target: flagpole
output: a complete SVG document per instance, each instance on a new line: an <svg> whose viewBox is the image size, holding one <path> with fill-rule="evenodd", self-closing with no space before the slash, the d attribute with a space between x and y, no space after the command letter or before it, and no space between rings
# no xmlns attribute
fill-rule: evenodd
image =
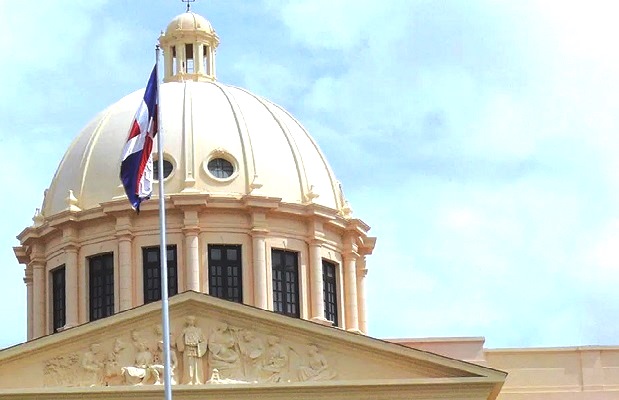
<svg viewBox="0 0 619 400"><path fill-rule="evenodd" d="M157 110L157 128L158 166L159 198L160 242L161 287L162 313L163 347L164 363L164 388L165 400L172 400L171 379L171 371L170 366L171 362L170 351L170 336L169 315L168 292L168 281L167 260L165 208L164 185L163 148L163 131L161 123L160 85L159 74L159 68L160 48L158 44L156 47L156 61L155 66L157 73L157 100L156 104Z"/></svg>

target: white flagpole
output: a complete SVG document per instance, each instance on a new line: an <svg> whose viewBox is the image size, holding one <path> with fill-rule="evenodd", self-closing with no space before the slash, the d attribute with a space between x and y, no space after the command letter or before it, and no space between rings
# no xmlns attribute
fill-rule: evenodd
<svg viewBox="0 0 619 400"><path fill-rule="evenodd" d="M157 90L157 131L158 161L159 203L160 235L160 249L161 283L162 318L164 365L164 386L165 400L172 400L171 379L171 371L170 366L171 362L170 351L170 335L169 316L168 293L168 280L167 261L165 207L164 186L163 147L163 138L161 120L160 88L159 69L160 48L157 44L156 49Z"/></svg>

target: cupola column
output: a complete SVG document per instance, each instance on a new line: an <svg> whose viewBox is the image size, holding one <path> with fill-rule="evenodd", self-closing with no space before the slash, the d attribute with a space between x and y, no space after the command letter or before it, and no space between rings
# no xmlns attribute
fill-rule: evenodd
<svg viewBox="0 0 619 400"><path fill-rule="evenodd" d="M265 232L259 231L252 231L253 260L254 284L254 306L264 310L268 309L267 292L267 277L266 254L266 236Z"/></svg>
<svg viewBox="0 0 619 400"><path fill-rule="evenodd" d="M46 322L45 303L45 265L43 259L36 258L32 261L30 266L32 270L33 288L33 302L32 311L33 315L32 322L33 322L32 337L37 338L46 334L45 327Z"/></svg>
<svg viewBox="0 0 619 400"><path fill-rule="evenodd" d="M133 260L132 243L133 235L131 231L132 224L130 215L119 215L116 221L116 233L118 248L118 267L119 307L120 312L133 307L133 275L134 277L132 258Z"/></svg>
<svg viewBox="0 0 619 400"><path fill-rule="evenodd" d="M312 321L324 324L328 323L330 325L331 323L325 319L324 306L324 294L321 249L321 241L316 239L310 243L310 262L311 278L310 282L312 305Z"/></svg>
<svg viewBox="0 0 619 400"><path fill-rule="evenodd" d="M199 219L197 209L185 209L184 214L184 223L183 232L185 236L186 258L186 290L190 290L200 292L200 281L199 242L198 235L200 231L199 226Z"/></svg>
<svg viewBox="0 0 619 400"><path fill-rule="evenodd" d="M78 249L76 245L71 244L65 247L65 303L65 324L64 329L70 328L79 325L78 312Z"/></svg>
<svg viewBox="0 0 619 400"><path fill-rule="evenodd" d="M359 320L359 330L366 334L367 334L367 319L366 310L365 287L365 282L366 276L368 271L366 267L366 259L364 255L358 259L356 276L357 282L357 301Z"/></svg>
<svg viewBox="0 0 619 400"><path fill-rule="evenodd" d="M67 224L63 229L63 236L65 259L65 324L63 329L70 328L79 325L78 314L78 232L76 228L73 224Z"/></svg>
<svg viewBox="0 0 619 400"><path fill-rule="evenodd" d="M27 339L29 340L33 339L33 277L32 270L28 267L24 269L25 273L24 279L23 279L27 289Z"/></svg>
<svg viewBox="0 0 619 400"><path fill-rule="evenodd" d="M266 213L254 212L252 216L253 227L251 231L252 239L253 268L254 284L254 306L265 310L269 309L267 290L267 272L266 237L268 233L266 218Z"/></svg>
<svg viewBox="0 0 619 400"><path fill-rule="evenodd" d="M350 331L359 332L357 281L357 260L359 256L357 252L357 248L352 235L347 235L345 242L345 251L343 255L344 267L344 296L346 324L346 329Z"/></svg>

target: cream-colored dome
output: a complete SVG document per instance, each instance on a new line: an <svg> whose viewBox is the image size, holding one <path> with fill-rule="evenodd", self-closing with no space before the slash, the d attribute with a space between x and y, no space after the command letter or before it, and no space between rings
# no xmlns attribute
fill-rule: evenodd
<svg viewBox="0 0 619 400"><path fill-rule="evenodd" d="M284 202L303 204L311 202L339 211L345 208L339 185L320 149L304 128L283 108L243 89L214 82L188 82L161 83L161 116L164 138L164 159L172 163L173 171L165 181L165 194L200 193L237 198L247 194L279 198ZM44 201L43 216L48 217L68 209L85 210L96 208L102 203L124 195L119 180L120 155L136 110L143 95L142 89L125 97L96 116L77 137L69 148L57 170ZM217 178L208 171L207 163L214 158L221 158L230 162L235 168L231 177L223 179Z"/></svg>
<svg viewBox="0 0 619 400"><path fill-rule="evenodd" d="M171 22L169 23L165 33L166 36L170 35L171 36L180 31L191 31L189 32L200 31L210 33L215 33L214 29L209 21L205 18L192 12L188 11L173 18Z"/></svg>

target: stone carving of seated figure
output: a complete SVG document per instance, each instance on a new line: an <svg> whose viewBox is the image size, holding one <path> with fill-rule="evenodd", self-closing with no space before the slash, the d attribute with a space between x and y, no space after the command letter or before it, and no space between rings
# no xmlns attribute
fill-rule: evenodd
<svg viewBox="0 0 619 400"><path fill-rule="evenodd" d="M160 376L158 371L153 365L153 357L144 342L135 343L137 350L134 366L131 366L122 368L122 374L125 378L125 382L129 384L140 385L147 383L156 382L160 380Z"/></svg>
<svg viewBox="0 0 619 400"><path fill-rule="evenodd" d="M308 349L308 365L299 367L299 381L310 381L329 380L335 377L336 373L329 368L326 358L318 349L316 345L310 345Z"/></svg>
<svg viewBox="0 0 619 400"><path fill-rule="evenodd" d="M288 366L288 353L286 348L280 342L280 338L273 335L267 336L267 348L261 369L261 375L266 382L271 382L275 383L285 381L286 379L286 374Z"/></svg>
<svg viewBox="0 0 619 400"><path fill-rule="evenodd" d="M218 370L218 374L223 378L228 378L237 377L234 375L239 373L239 353L237 352L235 338L226 323L220 323L215 328L208 339L209 365L213 368Z"/></svg>

